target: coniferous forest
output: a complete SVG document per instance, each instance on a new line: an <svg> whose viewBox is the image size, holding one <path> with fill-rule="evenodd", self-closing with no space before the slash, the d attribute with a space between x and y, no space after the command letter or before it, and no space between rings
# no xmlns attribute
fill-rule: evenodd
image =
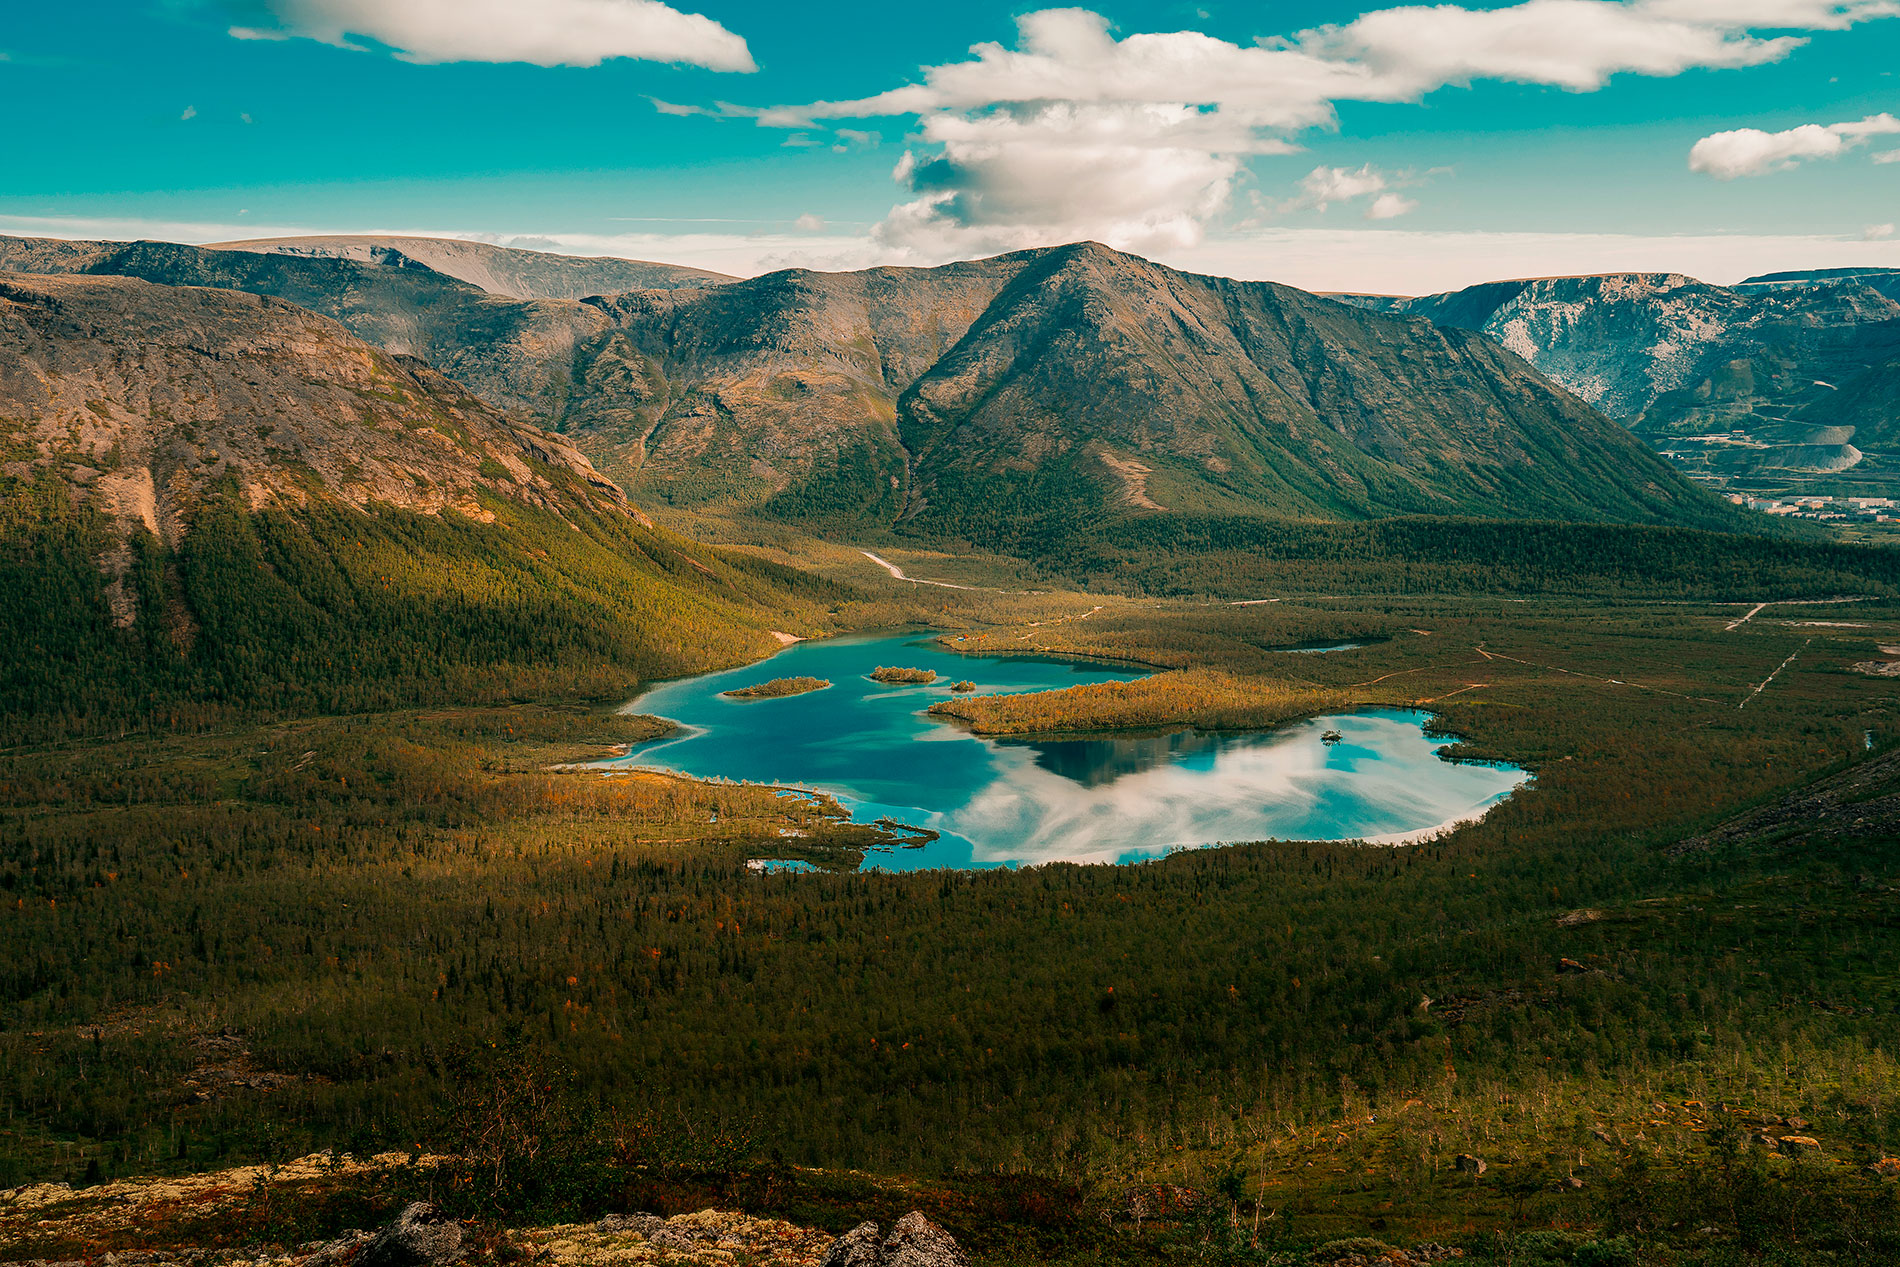
<svg viewBox="0 0 1900 1267"><path fill-rule="evenodd" d="M1900 1234L1891 1188L1872 1167L1900 1150L1893 1058L1896 842L1883 809L1900 790L1892 687L1853 668L1900 625L1892 557L1875 550L1658 530L1456 525L1129 528L1091 544L1072 564L1092 592L923 591L814 554L811 569L618 521L574 524L505 505L493 523L341 508L253 512L211 497L180 547L134 538L124 580L141 616L116 625L98 525L50 485L23 483L6 500L6 660L8 746L0 755L1 1185L202 1169L311 1154L403 1154L385 1189L463 1192L484 1211L552 1218L719 1200L839 1228L880 1203L923 1200L970 1245L999 1259L1276 1261L1352 1234L1455 1243L1502 1262L1753 1261L1769 1250L1875 1262ZM765 628L808 634L910 623L955 630L965 651L1069 655L1160 670L1132 687L946 705L982 730L1259 726L1322 708L1422 703L1467 757L1521 763L1536 781L1471 827L1409 848L1268 842L1194 851L1135 866L896 874L855 869L888 842L822 798L654 775L608 777L575 765L667 726L613 710L646 680L754 660L776 645ZM475 1190L451 1161L474 1122L504 1120L525 1145ZM315 1199L231 1235L337 1227L362 1210ZM558 1090L529 1115L470 1089L522 1076ZM816 873L757 873L746 861L790 831ZM1201 1194L1130 1221L1131 1192ZM1337 640L1359 646L1287 667L1280 649ZM1258 582L1282 601L1233 607Z"/></svg>

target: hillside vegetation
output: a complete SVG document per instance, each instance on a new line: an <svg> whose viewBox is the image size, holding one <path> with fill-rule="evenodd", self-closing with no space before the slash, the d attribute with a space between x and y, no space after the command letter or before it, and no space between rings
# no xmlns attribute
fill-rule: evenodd
<svg viewBox="0 0 1900 1267"><path fill-rule="evenodd" d="M1742 519L1688 484L1626 433L1478 334L1380 315L1280 286L1187 275L1089 243L937 267L824 274L793 270L724 285L645 290L586 300L510 300L429 269L347 259L142 244L86 254L15 239L0 251L17 268L120 274L278 295L335 318L378 347L422 356L488 402L571 436L639 499L682 508L748 510L825 533L890 531L1020 550L1054 527L1108 523L1125 514L1241 514L1339 520L1417 513L1735 527Z"/></svg>

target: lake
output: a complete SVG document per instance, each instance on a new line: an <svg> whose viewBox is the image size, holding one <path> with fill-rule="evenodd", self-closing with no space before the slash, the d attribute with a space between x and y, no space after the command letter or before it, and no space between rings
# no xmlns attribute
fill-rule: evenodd
<svg viewBox="0 0 1900 1267"><path fill-rule="evenodd" d="M926 635L902 632L799 643L763 663L654 686L628 707L674 720L681 729L607 764L655 767L695 776L780 784L829 792L865 823L885 816L942 833L926 846L867 853L866 868L903 869L1017 866L1060 861L1122 863L1156 857L1177 848L1266 839L1401 841L1480 814L1529 780L1515 767L1446 761L1440 753L1448 742L1426 734L1427 714L1409 710L1377 710L1312 719L1268 732L1209 734L1200 732L1030 740L983 738L923 711L950 695L950 683L967 678L980 694L1035 691L1142 676L1139 671L1031 657L978 657L949 653ZM720 693L777 677L829 678L828 689L777 699L731 700ZM867 679L879 665L935 670L940 678L928 686L887 686ZM1321 742L1329 729L1341 733L1335 744Z"/></svg>

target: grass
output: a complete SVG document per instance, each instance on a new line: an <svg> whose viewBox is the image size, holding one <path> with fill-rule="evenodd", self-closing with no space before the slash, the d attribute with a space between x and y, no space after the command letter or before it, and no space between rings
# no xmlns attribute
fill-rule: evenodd
<svg viewBox="0 0 1900 1267"><path fill-rule="evenodd" d="M1206 730L1264 729L1297 718L1379 702L1393 702L1394 693L1375 690L1341 691L1298 682L1241 676L1213 669L1189 668L1123 682L1092 683L1050 692L974 697L942 701L930 707L931 714L963 720L977 734L994 735L1193 727Z"/></svg>

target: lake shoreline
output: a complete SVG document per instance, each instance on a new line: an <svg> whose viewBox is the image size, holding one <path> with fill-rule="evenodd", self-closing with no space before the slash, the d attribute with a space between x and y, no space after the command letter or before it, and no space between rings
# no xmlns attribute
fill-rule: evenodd
<svg viewBox="0 0 1900 1267"><path fill-rule="evenodd" d="M958 651L935 631L911 629L809 641L789 650L780 671L834 683L796 708L774 709L771 698L735 699L730 692L761 676L740 667L654 686L627 706L678 724L670 735L595 768L639 769L712 783L764 787L838 804L861 831L863 870L979 869L1053 862L1134 862L1181 849L1276 839L1410 843L1455 829L1524 784L1529 773L1508 764L1466 765L1442 753L1455 743L1431 709L1404 700L1211 671L1153 674L1131 666L1109 667L1062 655L1027 656ZM1070 710L1080 724L1021 729L971 726L962 705L1027 700L1017 718ZM877 830L881 820L936 832L938 838L915 850ZM929 684L891 686L873 680L874 665L911 665ZM1122 701L1122 724L1094 718L1090 700ZM981 696L951 694L960 681L977 681ZM968 675L953 682L943 666Z"/></svg>

